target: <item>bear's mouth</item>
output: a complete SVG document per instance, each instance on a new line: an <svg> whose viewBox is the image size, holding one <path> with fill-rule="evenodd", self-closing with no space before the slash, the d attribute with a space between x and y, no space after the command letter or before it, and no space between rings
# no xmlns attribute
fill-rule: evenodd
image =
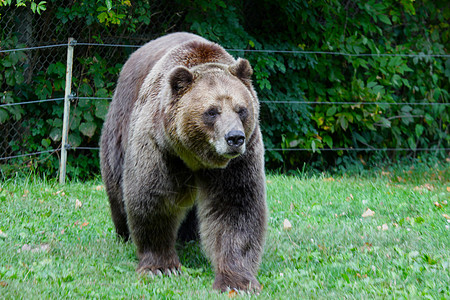
<svg viewBox="0 0 450 300"><path fill-rule="evenodd" d="M241 156L241 153L237 151L231 151L233 152L228 152L223 155L224 157L232 159L233 158L235 158L239 156L240 154Z"/></svg>

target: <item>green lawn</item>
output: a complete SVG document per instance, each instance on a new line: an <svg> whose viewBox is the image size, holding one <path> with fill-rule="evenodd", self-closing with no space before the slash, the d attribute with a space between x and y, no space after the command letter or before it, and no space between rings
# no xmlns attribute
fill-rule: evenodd
<svg viewBox="0 0 450 300"><path fill-rule="evenodd" d="M267 179L268 201L270 215L266 247L258 278L264 286L259 298L291 299L296 298L415 298L450 299L450 234L448 216L450 212L450 162L434 166L374 171L360 176L297 176L269 175ZM100 182L70 183L61 188L55 181L16 179L0 182L0 298L12 299L65 298L124 298L172 298L193 299L227 298L232 295L217 293L211 289L214 275L198 244L192 243L178 249L183 268L183 275L176 277L151 278L135 274L137 261L133 243L124 244L116 241L105 192ZM293 226L286 230L283 225L286 218ZM374 212L373 216L361 217L368 209Z"/></svg>

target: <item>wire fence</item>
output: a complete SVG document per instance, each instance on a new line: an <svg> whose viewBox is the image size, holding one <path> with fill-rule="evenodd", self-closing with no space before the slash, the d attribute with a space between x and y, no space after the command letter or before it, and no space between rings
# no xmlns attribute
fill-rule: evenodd
<svg viewBox="0 0 450 300"><path fill-rule="evenodd" d="M39 88L42 88L41 99L30 100L27 94L10 95L5 91L0 96L0 128L2 139L0 143L0 164L6 164L12 160L42 155L59 156L62 150L81 151L98 151L99 147L83 144L83 139L74 142L70 140L66 145L59 144L56 148L53 141L60 141L61 134L53 131L43 134L52 137L50 141L36 147L36 142L31 143L29 137L42 128L46 120L39 120L50 110L55 110L54 115L58 115L62 119L62 103L55 106L54 102L64 102L64 88L60 88L67 67L63 65L53 71L52 76L48 79L49 66L54 65L56 61L64 61L69 44L63 40L74 35L78 41L71 44L75 49L74 67L73 76L76 80L73 93L69 98L75 111L85 103L91 103L95 114L103 108L96 102L108 102L112 99L109 94L94 96L85 96L83 82L85 75L96 70L85 70L86 63L77 65L77 62L93 59L91 65L99 64L104 68L116 68L125 62L127 56L146 42L168 31L155 25L145 25L138 31L147 33L136 37L118 38L117 34L103 33L102 43L92 42L85 24L78 22L70 22L59 28L55 34L52 28L53 22L41 16L32 15L28 10L10 9L9 11L1 11L0 25L5 36L19 36L10 46L0 48L0 58L7 55L15 57L22 53L13 66L17 75L14 80L23 84L32 84L36 78L44 78ZM428 58L450 58L450 54L420 53L352 53L274 49L260 50L238 49L225 49L231 53L276 54L296 55L299 59L309 56L377 57L387 57ZM273 105L290 106L294 105L315 106L345 105L412 106L422 107L431 106L448 108L450 103L432 102L428 100L404 103L388 102L384 101L376 102L350 101L333 102L309 101L299 96L297 100L286 100L260 99L262 105ZM435 145L431 147L406 148L402 147L383 148L367 145L367 147L340 147L313 149L309 148L291 148L269 147L265 151L287 152L298 151L348 151L352 152L375 151L393 152L398 151L450 151L447 145ZM164 19L158 20L159 24L175 24L180 21L175 13ZM105 74L105 86L110 84L109 89L117 80L116 73ZM23 113L22 106L29 106L37 112L31 117ZM156 8L162 11L171 9L161 2ZM173 31L184 30L182 26L167 26ZM49 87L60 92L45 92ZM2 117L2 112L7 110L9 117ZM107 62L98 61L97 54ZM139 43L139 45L129 43L129 39ZM72 119L69 127L78 122ZM56 117L52 122L60 124ZM71 118L79 118L73 114ZM37 24L43 24L40 28Z"/></svg>
<svg viewBox="0 0 450 300"><path fill-rule="evenodd" d="M360 102L354 101L332 102L302 101L287 101L279 100L275 101L267 100L263 100L259 102L263 104L267 103L281 105L303 104L304 105L384 105L403 106L407 105L414 106L450 106L450 103L426 102L410 102L406 103L384 102ZM338 52L310 51L295 51L273 50L257 50L235 49L226 49L231 52L235 51L261 53L282 53L299 54L322 55L362 56L392 56L415 57L450 57L450 55L434 54L385 54L381 53L371 54L353 54ZM418 148L414 149L398 147L399 148L378 148L369 146L366 148L339 147L331 148L322 148L317 150L324 151L450 151L450 148ZM4 103L0 104L0 108L24 105L63 101L65 99L61 97L59 98L45 99L12 103ZM62 150L60 146L59 148L8 156L4 156L6 152L4 151L0 161L23 157L32 156L47 153L56 153ZM30 51L42 49L47 49L63 47L67 47L67 44L59 44L12 49L0 50L0 53L7 53L19 51ZM142 45L114 44L82 43L74 43L74 46L105 47L139 48ZM111 101L113 97L85 97L73 95L70 100L104 100ZM269 148L265 151L314 151L310 148ZM66 149L91 150L99 150L99 147L85 147L81 146L73 147L66 145ZM14 141L14 134L12 134L10 139ZM3 132L3 137L8 134Z"/></svg>

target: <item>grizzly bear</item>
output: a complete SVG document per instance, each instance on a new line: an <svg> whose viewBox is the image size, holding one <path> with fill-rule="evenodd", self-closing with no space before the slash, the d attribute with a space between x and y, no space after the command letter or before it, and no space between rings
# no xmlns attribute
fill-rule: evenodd
<svg viewBox="0 0 450 300"><path fill-rule="evenodd" d="M179 274L180 263L175 247L177 236L180 226L192 226L183 219L194 205L201 243L214 268L215 276L213 288L223 291L233 289L258 291L262 288L256 277L262 254L267 221L264 163L264 150L259 124L259 102L251 82L252 69L248 61L240 58L236 60L220 46L194 34L186 33L173 33L149 42L132 54L123 67L111 105L102 131L101 144L101 170L110 204L112 218L118 235L126 240L130 237L136 246L139 260L137 271L160 275Z"/></svg>

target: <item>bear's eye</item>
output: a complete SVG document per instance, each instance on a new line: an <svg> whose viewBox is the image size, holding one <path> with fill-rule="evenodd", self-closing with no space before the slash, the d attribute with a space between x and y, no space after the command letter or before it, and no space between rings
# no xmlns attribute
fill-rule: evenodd
<svg viewBox="0 0 450 300"><path fill-rule="evenodd" d="M220 113L218 109L216 108L211 108L205 112L203 116L203 117L205 124L210 125L210 126L214 125L216 119Z"/></svg>
<svg viewBox="0 0 450 300"><path fill-rule="evenodd" d="M208 117L213 118L218 117L216 116L220 113L219 112L217 108L213 108L209 109L206 113Z"/></svg>
<svg viewBox="0 0 450 300"><path fill-rule="evenodd" d="M238 110L238 114L241 120L245 120L247 118L248 114L248 112L247 108L243 107Z"/></svg>

